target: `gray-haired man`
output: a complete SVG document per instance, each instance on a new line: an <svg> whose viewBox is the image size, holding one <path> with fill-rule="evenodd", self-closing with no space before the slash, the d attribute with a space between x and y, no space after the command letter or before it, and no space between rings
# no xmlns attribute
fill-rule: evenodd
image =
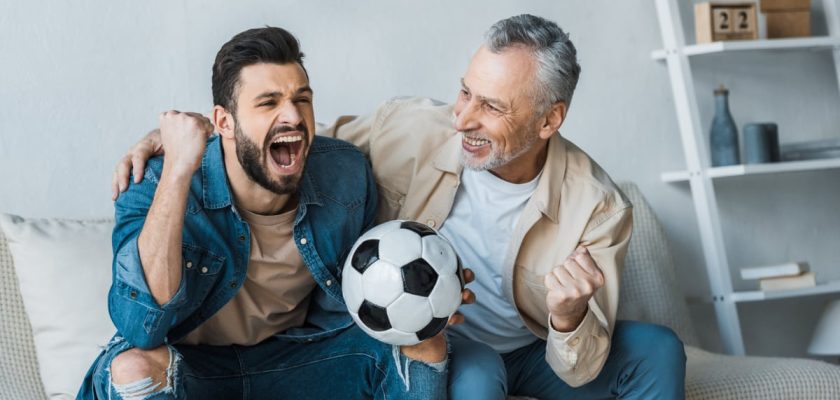
<svg viewBox="0 0 840 400"><path fill-rule="evenodd" d="M461 89L453 106L426 99L402 99L390 101L372 114L361 118L342 118L324 133L352 142L369 155L379 190L378 222L399 218L419 221L440 229L453 243L466 264L475 271L476 304L462 307L466 323L450 330L453 348L450 369L450 396L456 399L503 399L506 393L543 398L683 398L685 359L682 343L671 330L656 325L616 320L620 273L632 229L632 206L607 175L592 159L558 133L567 113L580 71L573 44L555 23L530 15L519 15L495 23L488 32L485 43L478 49L461 81ZM156 138L152 134L125 158L148 158ZM120 168L127 171L131 162L126 160Z"/></svg>

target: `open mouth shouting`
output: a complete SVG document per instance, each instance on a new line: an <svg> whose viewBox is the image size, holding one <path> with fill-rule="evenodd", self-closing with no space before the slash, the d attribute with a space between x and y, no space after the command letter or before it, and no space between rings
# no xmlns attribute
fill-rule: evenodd
<svg viewBox="0 0 840 400"><path fill-rule="evenodd" d="M274 136L271 140L268 151L271 166L274 171L281 175L285 175L294 174L300 171L304 157L306 136L304 132L298 130L294 131L290 131Z"/></svg>

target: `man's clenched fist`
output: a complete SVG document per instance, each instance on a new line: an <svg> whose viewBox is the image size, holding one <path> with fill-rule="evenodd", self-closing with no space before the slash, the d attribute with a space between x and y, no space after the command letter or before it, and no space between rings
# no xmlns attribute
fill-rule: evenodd
<svg viewBox="0 0 840 400"><path fill-rule="evenodd" d="M186 112L180 112L172 110L160 113L159 122L162 146L166 156L164 167L169 167L170 171L178 175L183 174L190 176L199 168L209 134L213 132L213 126L207 118L198 113Z"/></svg>
<svg viewBox="0 0 840 400"><path fill-rule="evenodd" d="M587 301L604 285L604 276L601 270L596 264L586 248L580 245L561 266L556 267L544 277L544 282L548 291L546 299L546 303L551 316L551 322L554 329L560 332L569 332L574 330L584 318L588 309Z"/></svg>

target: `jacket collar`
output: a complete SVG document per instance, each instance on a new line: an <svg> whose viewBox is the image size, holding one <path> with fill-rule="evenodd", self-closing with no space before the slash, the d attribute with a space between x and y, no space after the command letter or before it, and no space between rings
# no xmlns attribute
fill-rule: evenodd
<svg viewBox="0 0 840 400"><path fill-rule="evenodd" d="M556 224L559 220L561 193L566 172L567 160L565 140L558 132L551 136L548 142L547 156L542 175L532 198L540 212Z"/></svg>
<svg viewBox="0 0 840 400"><path fill-rule="evenodd" d="M549 139L546 160L543 171L532 199L538 210L554 223L559 222L559 214L561 190L565 176L567 162L565 141L558 132ZM443 145L434 161L434 165L438 170L460 176L464 166L460 163L461 140L461 134L454 133Z"/></svg>
<svg viewBox="0 0 840 400"><path fill-rule="evenodd" d="M460 160L460 152L462 151L461 138L461 134L456 132L439 148L439 152L434 161L434 166L439 170L460 176L463 169L463 166Z"/></svg>

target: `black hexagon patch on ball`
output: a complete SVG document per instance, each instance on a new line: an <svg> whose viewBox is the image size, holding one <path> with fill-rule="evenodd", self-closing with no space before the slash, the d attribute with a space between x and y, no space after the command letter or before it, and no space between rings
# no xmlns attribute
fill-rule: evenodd
<svg viewBox="0 0 840 400"><path fill-rule="evenodd" d="M438 277L437 273L423 258L412 261L401 268L404 286L404 292L420 296L428 297L434 288Z"/></svg>
<svg viewBox="0 0 840 400"><path fill-rule="evenodd" d="M358 272L362 273L375 262L379 259L379 240L367 240L358 246L352 256L351 264Z"/></svg>
<svg viewBox="0 0 840 400"><path fill-rule="evenodd" d="M385 331L392 327L387 315L386 309L378 306L366 300L365 300L360 307L358 313L359 317L365 325L367 327L374 331Z"/></svg>
<svg viewBox="0 0 840 400"><path fill-rule="evenodd" d="M401 229L405 229L414 232L421 237L425 236L436 235L436 232L431 228L426 225L417 222L411 221L403 221L400 226Z"/></svg>
<svg viewBox="0 0 840 400"><path fill-rule="evenodd" d="M416 333L417 337L421 341L425 340L434 336L442 330L443 330L446 325L448 321L448 318L433 318L431 322L425 327Z"/></svg>

